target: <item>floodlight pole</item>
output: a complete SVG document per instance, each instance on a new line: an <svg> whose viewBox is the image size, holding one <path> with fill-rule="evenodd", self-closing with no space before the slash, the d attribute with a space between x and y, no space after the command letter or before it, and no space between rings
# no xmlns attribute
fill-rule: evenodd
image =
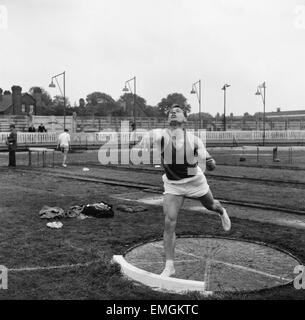
<svg viewBox="0 0 305 320"><path fill-rule="evenodd" d="M266 118L265 114L266 114L265 110L266 102L266 85L264 81L262 84L257 87L257 93L256 91L255 95L261 95L263 103L263 145L265 145L265 126ZM263 87L263 91L261 90Z"/></svg>
<svg viewBox="0 0 305 320"><path fill-rule="evenodd" d="M230 88L230 85L226 84L222 87L222 89L224 92L224 111L223 126L223 130L226 131L226 90L229 86Z"/></svg>
<svg viewBox="0 0 305 320"><path fill-rule="evenodd" d="M125 82L125 86L123 90L123 91L131 91L132 94L132 91L130 87L130 83L132 80L134 85L133 92L133 108L134 128L136 128L136 76L134 76L134 77L126 81ZM129 86L129 90L128 90L127 85Z"/></svg>
<svg viewBox="0 0 305 320"><path fill-rule="evenodd" d="M65 71L61 73L56 75L51 78L51 85L50 83L49 87L55 87L54 82L53 84L53 79L55 79L58 85L60 91L63 97L64 103L64 129L66 129L66 100L65 83ZM63 94L62 92L58 82L57 81L57 77L61 76L62 75L63 77Z"/></svg>
<svg viewBox="0 0 305 320"><path fill-rule="evenodd" d="M199 129L201 129L202 123L201 105L201 91L202 93L201 86L201 80L198 80L198 81L192 84L192 88L191 93L192 94L196 93L199 105ZM199 88L197 91L197 83Z"/></svg>

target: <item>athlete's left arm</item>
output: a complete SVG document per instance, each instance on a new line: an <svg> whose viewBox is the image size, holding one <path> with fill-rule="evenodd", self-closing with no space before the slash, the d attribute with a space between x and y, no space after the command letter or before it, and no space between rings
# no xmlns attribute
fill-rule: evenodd
<svg viewBox="0 0 305 320"><path fill-rule="evenodd" d="M206 167L208 171L213 171L216 167L216 162L206 149L202 141L199 137L196 137L196 141L198 153L198 162L201 163L205 164Z"/></svg>

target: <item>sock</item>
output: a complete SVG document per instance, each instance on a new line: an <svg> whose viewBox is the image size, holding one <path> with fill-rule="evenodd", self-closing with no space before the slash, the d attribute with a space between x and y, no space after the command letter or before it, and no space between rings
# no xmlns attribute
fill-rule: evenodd
<svg viewBox="0 0 305 320"><path fill-rule="evenodd" d="M174 264L173 260L166 260L165 267L165 268L170 269L174 269Z"/></svg>

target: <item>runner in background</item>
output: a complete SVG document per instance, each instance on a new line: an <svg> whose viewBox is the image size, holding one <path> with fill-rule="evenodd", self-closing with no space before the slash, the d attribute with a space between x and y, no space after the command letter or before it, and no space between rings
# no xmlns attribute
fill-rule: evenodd
<svg viewBox="0 0 305 320"><path fill-rule="evenodd" d="M68 133L69 131L68 129L64 129L64 132L59 135L58 138L58 149L60 149L63 154L63 161L62 165L63 167L67 167L66 160L67 162L67 155L69 151L70 147L70 134Z"/></svg>

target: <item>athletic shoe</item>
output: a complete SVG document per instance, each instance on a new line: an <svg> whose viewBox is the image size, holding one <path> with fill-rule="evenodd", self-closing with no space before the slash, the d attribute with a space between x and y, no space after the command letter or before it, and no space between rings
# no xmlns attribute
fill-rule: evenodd
<svg viewBox="0 0 305 320"><path fill-rule="evenodd" d="M160 275L162 277L169 277L175 274L175 270L174 267L170 268L166 267Z"/></svg>
<svg viewBox="0 0 305 320"><path fill-rule="evenodd" d="M226 210L226 209L223 208L223 213L224 214L220 215L222 223L223 229L226 231L230 231L231 227L231 222Z"/></svg>
<svg viewBox="0 0 305 320"><path fill-rule="evenodd" d="M67 167L67 165L65 164L61 165L64 167Z"/></svg>

